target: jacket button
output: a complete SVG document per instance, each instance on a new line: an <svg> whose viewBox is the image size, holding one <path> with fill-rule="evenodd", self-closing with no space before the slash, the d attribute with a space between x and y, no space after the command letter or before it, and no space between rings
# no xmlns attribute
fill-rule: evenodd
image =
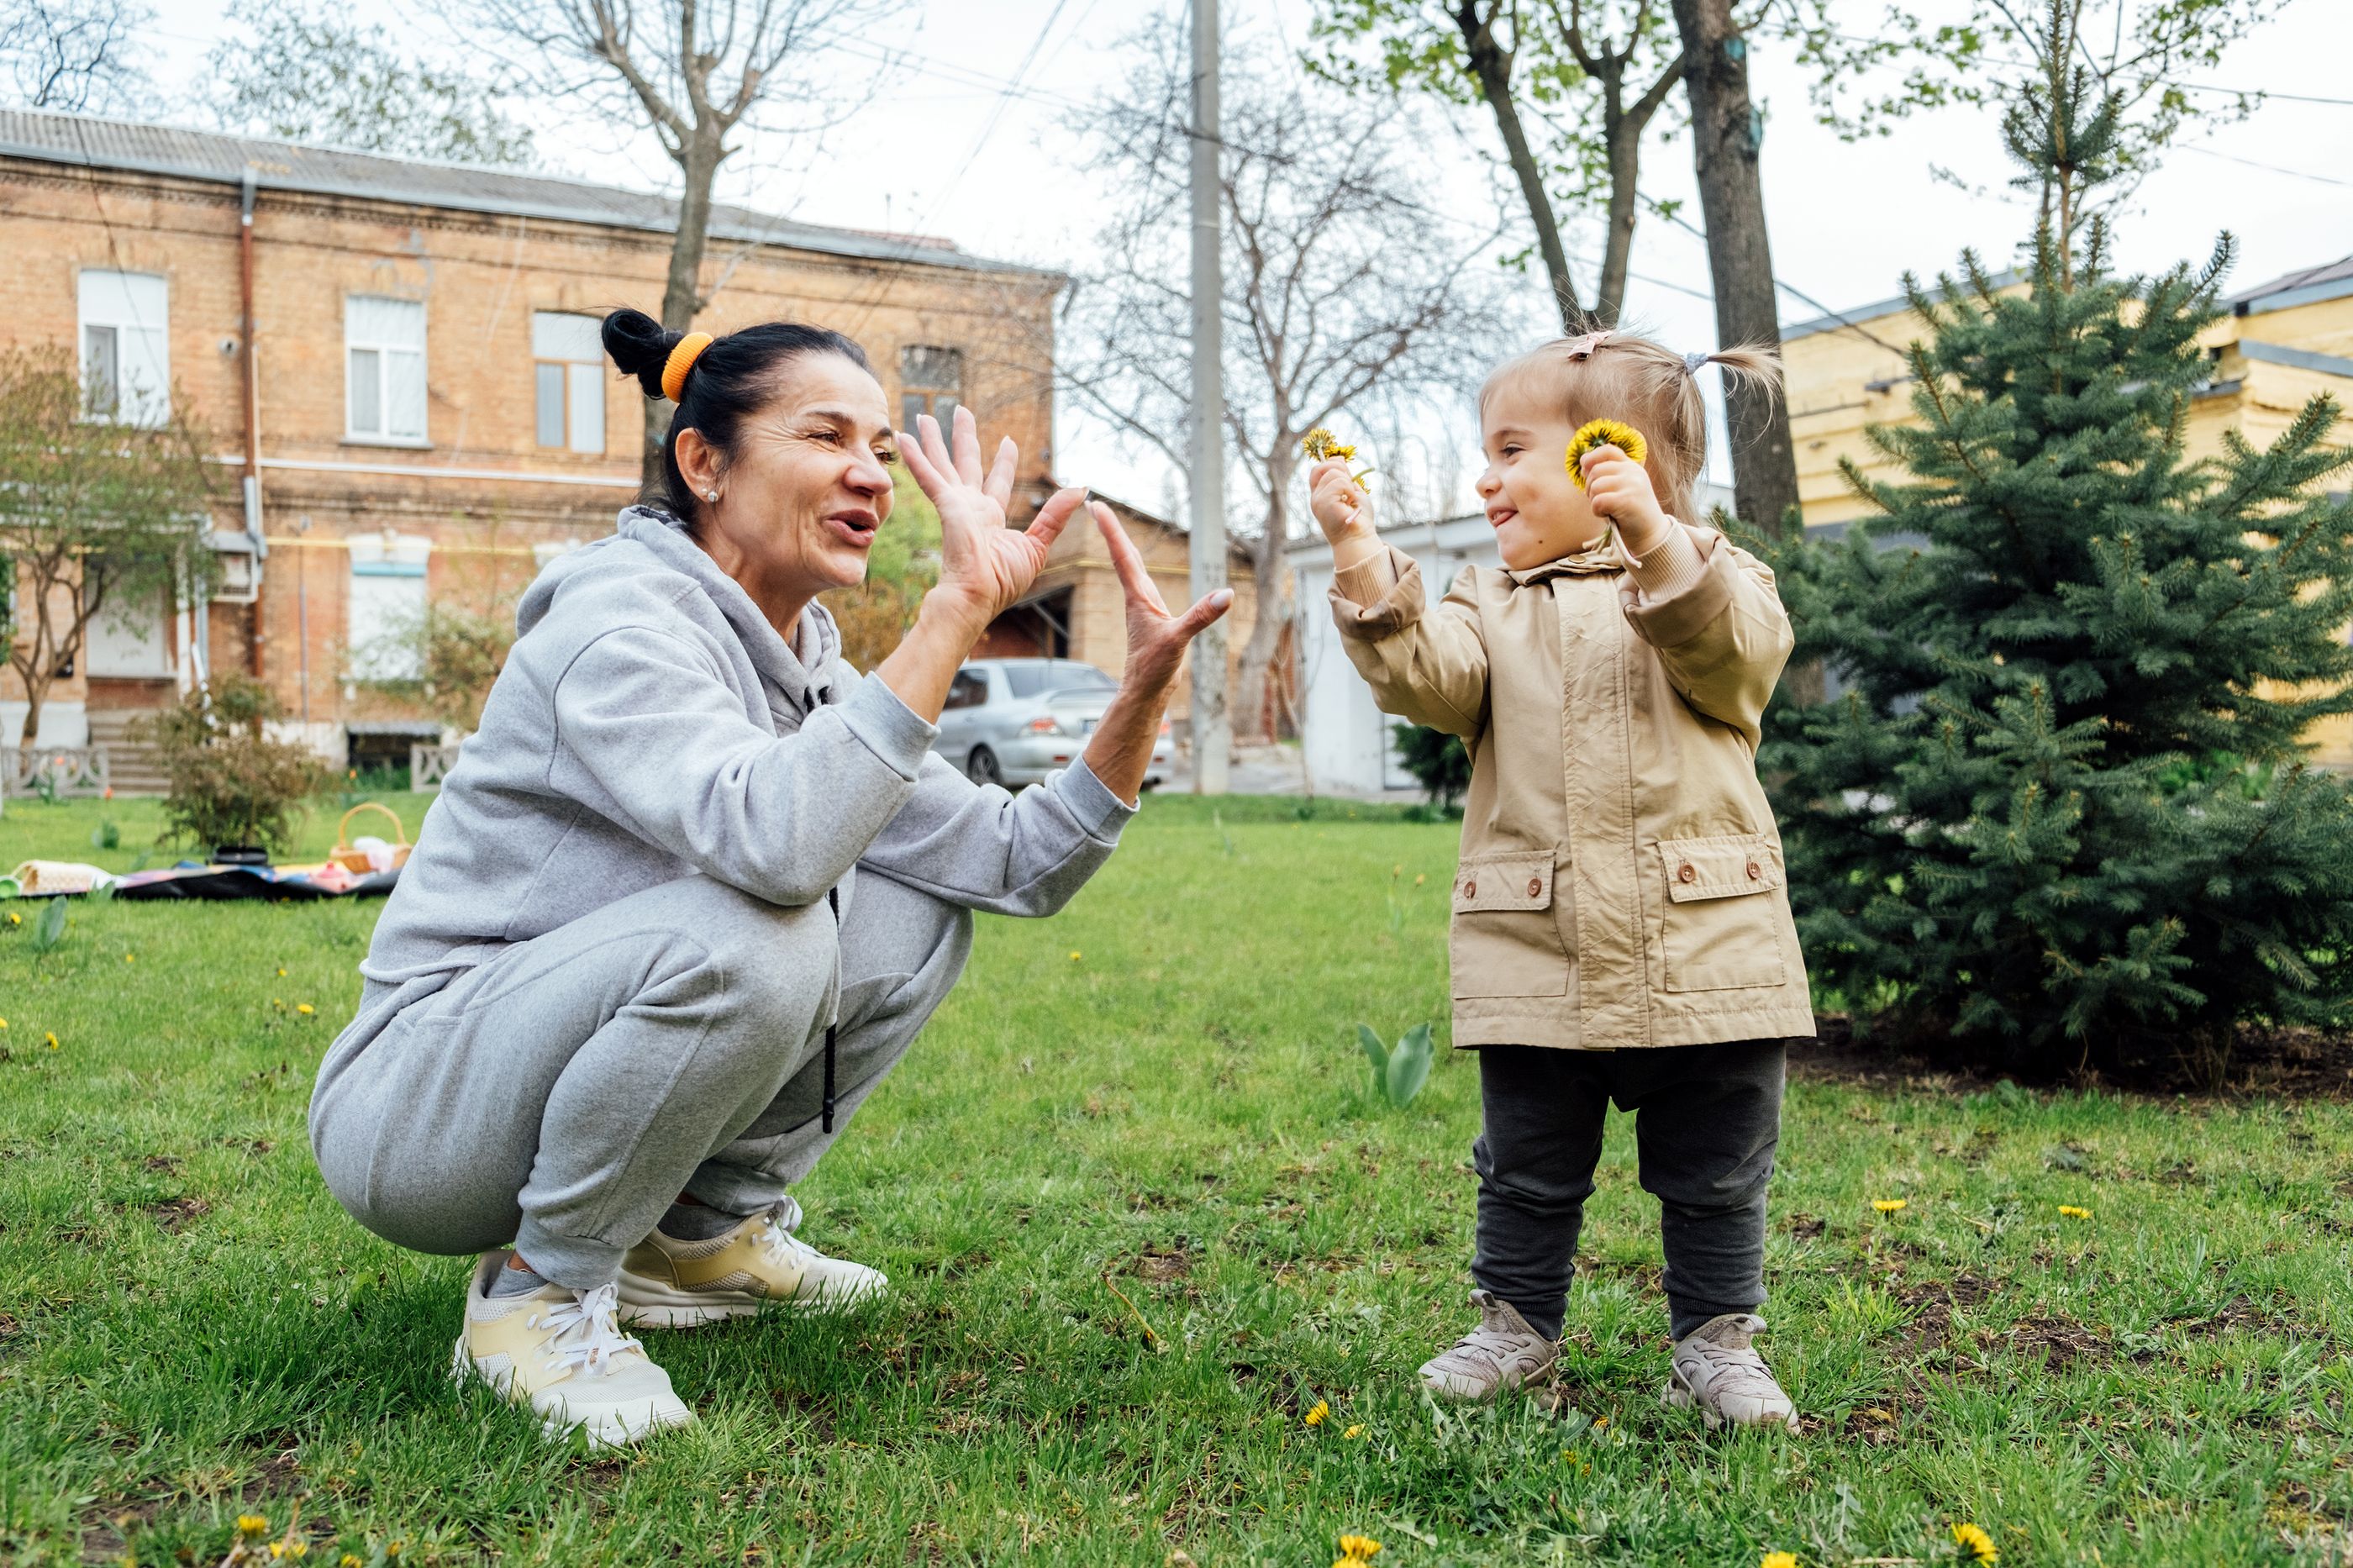
<svg viewBox="0 0 2353 1568"><path fill-rule="evenodd" d="M1676 874L1679 880L1686 884L1695 881L1697 873L1692 864L1686 862L1680 865Z"/></svg>
<svg viewBox="0 0 2353 1568"><path fill-rule="evenodd" d="M1466 881L1463 887L1463 896L1467 898L1475 898L1477 891L1477 887L1475 880Z"/></svg>
<svg viewBox="0 0 2353 1568"><path fill-rule="evenodd" d="M1761 879L1762 868L1758 862L1752 860L1746 864L1746 874L1751 880Z"/></svg>
<svg viewBox="0 0 2353 1568"><path fill-rule="evenodd" d="M1532 899L1538 897L1541 891L1542 883L1540 878L1532 878L1527 886L1527 894Z"/></svg>

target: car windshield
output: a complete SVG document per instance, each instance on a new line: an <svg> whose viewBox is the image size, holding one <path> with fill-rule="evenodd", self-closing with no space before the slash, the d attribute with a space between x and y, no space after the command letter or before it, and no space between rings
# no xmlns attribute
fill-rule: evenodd
<svg viewBox="0 0 2353 1568"><path fill-rule="evenodd" d="M1099 669L1077 661L1053 660L1007 664L1002 668L1015 698L1032 699L1054 691L1115 690L1117 683Z"/></svg>

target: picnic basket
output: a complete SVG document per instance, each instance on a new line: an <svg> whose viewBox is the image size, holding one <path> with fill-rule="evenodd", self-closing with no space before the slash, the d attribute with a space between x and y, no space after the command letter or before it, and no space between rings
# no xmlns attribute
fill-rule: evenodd
<svg viewBox="0 0 2353 1568"><path fill-rule="evenodd" d="M353 818L365 812L377 812L391 821L392 829L393 868L397 870L405 865L413 848L398 815L380 803L364 802L344 813L338 826L336 844L329 858L331 861L356 874L367 874L371 868L365 853L352 847L350 829Z"/></svg>

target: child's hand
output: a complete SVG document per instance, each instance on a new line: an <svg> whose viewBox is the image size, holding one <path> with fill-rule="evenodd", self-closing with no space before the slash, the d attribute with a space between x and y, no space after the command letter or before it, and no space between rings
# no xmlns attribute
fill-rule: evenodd
<svg viewBox="0 0 2353 1568"><path fill-rule="evenodd" d="M1348 538L1370 536L1374 528L1368 495L1351 477L1347 461L1334 458L1318 463L1311 471L1311 510L1328 542L1336 546Z"/></svg>
<svg viewBox="0 0 2353 1568"><path fill-rule="evenodd" d="M1648 554L1666 535L1671 521L1660 505L1648 471L1616 446L1602 446L1584 455L1580 462L1588 499L1594 514L1616 526L1623 548L1638 558Z"/></svg>

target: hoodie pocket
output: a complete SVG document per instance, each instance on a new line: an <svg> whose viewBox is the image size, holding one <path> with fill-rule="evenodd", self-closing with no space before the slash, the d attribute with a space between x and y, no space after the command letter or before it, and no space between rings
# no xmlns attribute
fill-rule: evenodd
<svg viewBox="0 0 2353 1568"><path fill-rule="evenodd" d="M1778 987L1786 983L1788 969L1781 939L1780 900L1771 896L1786 884L1779 847L1763 835L1733 835L1661 841L1658 846L1666 888L1662 932L1667 992Z"/></svg>
<svg viewBox="0 0 2353 1568"><path fill-rule="evenodd" d="M1562 996L1568 989L1569 970L1565 942L1554 903L1554 858L1550 851L1477 858L1461 863L1455 877L1450 950L1454 997Z"/></svg>

